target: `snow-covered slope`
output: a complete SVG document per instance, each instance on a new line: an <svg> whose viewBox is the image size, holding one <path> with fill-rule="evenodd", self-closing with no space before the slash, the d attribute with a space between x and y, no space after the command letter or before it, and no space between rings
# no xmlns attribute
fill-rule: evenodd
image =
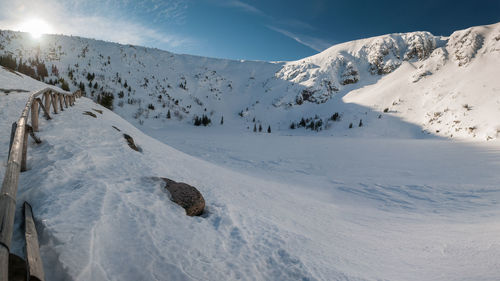
<svg viewBox="0 0 500 281"><path fill-rule="evenodd" d="M21 204L25 199L32 204L36 218L47 280L495 280L500 274L498 263L500 256L498 190L500 154L496 145L479 144L475 147L442 140L414 140L256 135L250 132L237 139L214 135L201 142L199 149L208 159L211 152L234 168L229 169L189 156L146 135L122 118L83 97L74 106L57 115L50 121L40 120L41 145L29 143L28 168L20 177L17 219L21 216ZM171 202L162 187L152 176L162 176L194 185L204 194L208 212L202 217L186 217L183 209ZM6 159L10 126L19 116L29 93L17 91L7 94L0 92L0 159ZM39 83L0 68L1 81L18 90L33 90ZM22 256L21 226L17 222L13 251ZM130 150L121 133L130 134L142 149L142 153ZM81 113L94 109L104 110L95 118ZM208 134L211 128L199 128ZM5 171L0 165L0 179ZM196 141L195 136L183 140Z"/></svg>
<svg viewBox="0 0 500 281"><path fill-rule="evenodd" d="M173 126L192 126L194 116L206 115L211 118L212 128L218 126L223 116L226 130L238 132L252 131L254 126L271 127L274 133L308 135L313 129L327 135L422 137L427 132L447 137L489 139L497 137L499 109L494 106L500 83L495 77L499 74L500 24L471 28L453 33L450 37L438 37L426 32L385 35L336 45L314 56L293 62L265 62L235 61L174 54L159 50L111 43L82 38L52 35L43 37L41 41L33 41L28 34L6 31L0 32L0 54L10 54L25 61L36 58L43 59L50 73L54 64L57 68L59 76L65 78L73 89L83 83L88 96L96 100L104 93L114 94L114 111L127 120L147 131ZM56 80L55 73L46 80ZM331 119L336 112L340 117Z"/></svg>
<svg viewBox="0 0 500 281"><path fill-rule="evenodd" d="M490 26L476 27L453 33L450 37L446 46L435 49L427 60L418 62L411 62L405 63L392 74L382 78L379 82L368 89L358 89L351 92L342 99L346 102L351 102L380 110L384 108L389 108L393 115L401 117L405 121L420 125L431 133L448 137L471 138L477 138L483 140L495 139L499 137L500 129L500 82L498 78L500 74L500 24Z"/></svg>

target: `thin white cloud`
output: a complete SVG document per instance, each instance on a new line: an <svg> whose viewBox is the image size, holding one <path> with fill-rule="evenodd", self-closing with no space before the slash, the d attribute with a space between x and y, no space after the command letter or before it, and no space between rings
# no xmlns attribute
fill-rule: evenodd
<svg viewBox="0 0 500 281"><path fill-rule="evenodd" d="M291 28L295 28L305 30L314 30L315 28L310 24L299 20L293 19L282 19L276 21L278 24L286 26Z"/></svg>
<svg viewBox="0 0 500 281"><path fill-rule="evenodd" d="M332 46L333 44L322 39L304 35L298 35L278 27L268 25L267 27L272 30L277 32L290 38L301 44L306 46L316 51L320 52Z"/></svg>
<svg viewBox="0 0 500 281"><path fill-rule="evenodd" d="M192 39L167 34L147 27L139 24L121 20L111 20L100 17L79 17L72 19L71 23L60 27L61 33L66 34L76 35L109 41L126 44L149 46L157 47L159 42L160 43L176 48L182 45L191 45L194 43ZM94 28L85 28L89 25Z"/></svg>
<svg viewBox="0 0 500 281"><path fill-rule="evenodd" d="M301 34L299 35L296 33L288 31L288 29L300 30L304 31L306 30L310 32L316 29L310 24L296 19L278 19L274 17L267 14L261 10L251 5L239 0L230 0L222 3L223 5L237 8L246 12L252 14L258 15L267 19L267 21L271 23L265 26L270 29L288 37L291 38L299 43L308 47L316 51L320 52L332 46L332 42L329 42L323 39L305 35ZM286 26L287 28L282 28L277 26Z"/></svg>
<svg viewBox="0 0 500 281"><path fill-rule="evenodd" d="M267 16L266 14L259 9L253 6L238 0L231 0L226 3L227 6L235 7L247 12L263 16Z"/></svg>
<svg viewBox="0 0 500 281"><path fill-rule="evenodd" d="M154 0L132 1L124 0L109 0L100 2L96 0L48 0L44 1L30 0L19 0L15 1L5 0L0 0L0 29L20 30L22 23L33 17L44 20L51 26L54 33L87 37L126 44L141 45L166 49L174 49L180 46L188 47L194 45L194 39L163 30L159 30L150 25L142 24L126 11L120 9L134 5L138 7L148 7L153 10L153 20L161 22L179 22L183 20L187 3L184 0L177 0L162 1Z"/></svg>

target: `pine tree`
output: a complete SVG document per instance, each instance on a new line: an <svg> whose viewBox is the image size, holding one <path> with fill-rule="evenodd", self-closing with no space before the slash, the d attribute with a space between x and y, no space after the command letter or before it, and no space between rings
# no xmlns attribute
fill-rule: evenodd
<svg viewBox="0 0 500 281"><path fill-rule="evenodd" d="M304 118L301 118L300 122L299 123L300 128L301 127L305 127L306 126L306 122Z"/></svg>
<svg viewBox="0 0 500 281"><path fill-rule="evenodd" d="M221 118L220 124L223 125L224 121L223 116Z"/></svg>
<svg viewBox="0 0 500 281"><path fill-rule="evenodd" d="M358 126L361 127L363 126L363 123L361 118Z"/></svg>
<svg viewBox="0 0 500 281"><path fill-rule="evenodd" d="M195 126L200 126L201 124L201 119L197 116L195 116L194 123Z"/></svg>
<svg viewBox="0 0 500 281"><path fill-rule="evenodd" d="M353 124L351 122L349 125L349 129L352 128L353 128Z"/></svg>
<svg viewBox="0 0 500 281"><path fill-rule="evenodd" d="M65 80L61 78L60 81L61 85L61 89L62 89L66 91L70 91L69 85L68 84Z"/></svg>
<svg viewBox="0 0 500 281"><path fill-rule="evenodd" d="M336 112L331 116L331 120L333 121L337 121L339 118L339 114L340 113Z"/></svg>
<svg viewBox="0 0 500 281"><path fill-rule="evenodd" d="M271 128L269 124L267 131L267 133L271 133Z"/></svg>
<svg viewBox="0 0 500 281"><path fill-rule="evenodd" d="M51 70L51 74L57 77L59 77L59 72L56 66L54 65L52 65Z"/></svg>
<svg viewBox="0 0 500 281"><path fill-rule="evenodd" d="M262 132L262 127L260 123L259 126L259 132Z"/></svg>
<svg viewBox="0 0 500 281"><path fill-rule="evenodd" d="M166 118L169 119L171 118L171 114L169 109L167 112L167 114Z"/></svg>
<svg viewBox="0 0 500 281"><path fill-rule="evenodd" d="M82 82L80 82L79 85L79 89L83 92L85 92L85 84Z"/></svg>
<svg viewBox="0 0 500 281"><path fill-rule="evenodd" d="M257 131L256 124L254 124L253 132L256 132Z"/></svg>
<svg viewBox="0 0 500 281"><path fill-rule="evenodd" d="M48 72L44 63L42 62L36 65L37 73L41 81L42 80L48 76Z"/></svg>
<svg viewBox="0 0 500 281"><path fill-rule="evenodd" d="M211 123L211 119L209 118L207 117L209 116L203 115L202 118L202 124L205 126L209 125Z"/></svg>

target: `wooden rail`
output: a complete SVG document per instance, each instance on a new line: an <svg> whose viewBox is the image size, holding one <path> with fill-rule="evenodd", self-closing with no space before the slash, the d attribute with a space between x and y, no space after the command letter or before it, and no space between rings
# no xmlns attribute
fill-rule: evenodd
<svg viewBox="0 0 500 281"><path fill-rule="evenodd" d="M28 281L35 280L44 280L44 273L43 266L39 251L39 247L38 238L31 206L26 201L24 204L25 232L26 250L26 255L27 273L29 277Z"/></svg>
<svg viewBox="0 0 500 281"><path fill-rule="evenodd" d="M0 193L0 281L8 281L9 256L13 231L17 192L20 172L25 171L27 167L28 134L38 131L39 106L43 109L46 118L50 119L49 115L51 104L53 108L54 114L58 113L57 104L61 105L60 109L62 110L62 101L58 103L58 99L63 98L66 105L73 106L75 99L81 97L81 93L79 90L73 93L69 93L51 88L46 88L31 94L21 115L15 127L13 127L7 165ZM31 112L31 127L26 123ZM44 276L33 276L39 280L44 280ZM42 95L44 98L37 98ZM34 247L30 247L31 252ZM39 248L35 250L39 253ZM33 252L29 255L33 256Z"/></svg>

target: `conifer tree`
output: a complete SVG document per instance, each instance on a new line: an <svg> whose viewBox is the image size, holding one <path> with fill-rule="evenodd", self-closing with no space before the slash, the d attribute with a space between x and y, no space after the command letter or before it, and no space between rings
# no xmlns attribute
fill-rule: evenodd
<svg viewBox="0 0 500 281"><path fill-rule="evenodd" d="M269 124L267 131L267 133L271 133L271 128Z"/></svg>
<svg viewBox="0 0 500 281"><path fill-rule="evenodd" d="M301 118L300 122L299 123L300 127L305 127L306 126L306 122L304 118Z"/></svg>
<svg viewBox="0 0 500 281"><path fill-rule="evenodd" d="M253 132L256 132L257 131L256 124L254 124Z"/></svg>
<svg viewBox="0 0 500 281"><path fill-rule="evenodd" d="M223 125L224 121L223 116L221 118L220 124Z"/></svg>
<svg viewBox="0 0 500 281"><path fill-rule="evenodd" d="M262 127L260 123L259 126L259 132L262 132Z"/></svg>
<svg viewBox="0 0 500 281"><path fill-rule="evenodd" d="M169 109L167 112L167 114L166 118L169 119L171 118L171 114Z"/></svg>

